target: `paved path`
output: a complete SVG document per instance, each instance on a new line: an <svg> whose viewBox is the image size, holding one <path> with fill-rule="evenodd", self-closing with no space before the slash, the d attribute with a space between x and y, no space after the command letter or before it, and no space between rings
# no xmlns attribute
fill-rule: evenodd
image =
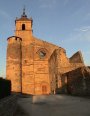
<svg viewBox="0 0 90 116"><path fill-rule="evenodd" d="M40 96L34 97L33 100L32 99L32 98L20 98L18 101L19 106L22 110L22 114L20 115L17 114L16 116L90 116L90 99L86 99L78 97L67 96L63 95L52 95L48 96ZM32 101L33 101L35 103L32 103Z"/></svg>

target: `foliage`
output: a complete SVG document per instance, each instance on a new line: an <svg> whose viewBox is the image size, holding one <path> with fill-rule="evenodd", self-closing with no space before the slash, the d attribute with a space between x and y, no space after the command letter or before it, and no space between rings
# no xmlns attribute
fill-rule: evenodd
<svg viewBox="0 0 90 116"><path fill-rule="evenodd" d="M5 97L11 94L11 81L4 79L0 78L0 99Z"/></svg>

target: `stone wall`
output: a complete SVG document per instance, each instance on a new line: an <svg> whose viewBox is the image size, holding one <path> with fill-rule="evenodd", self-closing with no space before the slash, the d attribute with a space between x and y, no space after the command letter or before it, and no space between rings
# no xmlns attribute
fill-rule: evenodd
<svg viewBox="0 0 90 116"><path fill-rule="evenodd" d="M49 60L49 74L51 89L51 91L54 92L56 88L60 88L61 86L61 81L60 79L61 73L67 72L65 71L69 68L67 67L71 67L70 66L69 60L66 55L66 51L62 48L58 48L60 49L56 49L51 56Z"/></svg>
<svg viewBox="0 0 90 116"><path fill-rule="evenodd" d="M49 75L48 60L53 51L57 46L52 45L47 42L40 40L32 36L33 40L32 43L30 43L31 41L27 43L28 42L23 43L22 52L22 91L23 93L34 94L49 94L50 92ZM43 93L42 88L44 86L46 86L47 91L45 92L47 93ZM45 55L42 54L44 53Z"/></svg>
<svg viewBox="0 0 90 116"><path fill-rule="evenodd" d="M13 116L16 110L17 106L17 98L19 98L15 95L11 95L11 96L4 98L0 100L0 116Z"/></svg>
<svg viewBox="0 0 90 116"><path fill-rule="evenodd" d="M7 79L11 80L12 86L12 91L25 93L28 94L49 94L50 92L50 88L49 71L48 60L50 57L52 53L58 46L54 45L44 41L38 39L32 36L30 36L30 41L23 41L24 40L20 38L15 36L12 36L8 38L7 55L7 67L6 69ZM42 89L43 85L45 87L46 85L46 93L43 93ZM46 54L42 57L42 53Z"/></svg>
<svg viewBox="0 0 90 116"><path fill-rule="evenodd" d="M6 78L9 80L11 80L11 90L15 92L21 92L21 74L22 76L21 71L22 59L21 61L22 58L21 53L22 55L21 48L21 40L22 42L21 38L14 36L8 38L7 54L7 58L6 61L7 59L6 72Z"/></svg>
<svg viewBox="0 0 90 116"><path fill-rule="evenodd" d="M80 51L76 52L71 58L69 58L70 63L84 63L83 58L81 52L82 51Z"/></svg>
<svg viewBox="0 0 90 116"><path fill-rule="evenodd" d="M50 77L51 91L53 91L58 88L59 88L59 89L63 87L61 86L63 86L66 84L63 85L62 80L63 79L64 79L66 83L67 79L62 78L62 74L69 72L78 68L84 66L84 63L82 59L83 59L81 53L82 52L78 52L74 55L73 56L71 59L67 58L66 53L67 52L63 49L59 48L60 49L56 49L51 56L49 60L49 71Z"/></svg>
<svg viewBox="0 0 90 116"><path fill-rule="evenodd" d="M65 75L67 78L67 89L68 93L75 95L90 95L90 69L89 69L86 67L80 67L82 68L78 68L75 70L71 71L65 74L67 75Z"/></svg>

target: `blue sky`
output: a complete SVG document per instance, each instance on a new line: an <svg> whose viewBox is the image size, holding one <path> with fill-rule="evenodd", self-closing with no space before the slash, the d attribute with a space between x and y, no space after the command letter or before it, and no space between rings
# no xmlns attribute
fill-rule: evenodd
<svg viewBox="0 0 90 116"><path fill-rule="evenodd" d="M33 35L39 38L49 42L53 43L66 49L67 55L69 57L73 55L76 51L81 50L86 65L90 65L90 0L7 0L9 1L4 0L0 0L0 76L1 76L5 77L6 57L7 38L10 36L14 35L15 26L15 22L16 17L21 17L23 7L26 6L26 13L28 17L32 17L33 19Z"/></svg>

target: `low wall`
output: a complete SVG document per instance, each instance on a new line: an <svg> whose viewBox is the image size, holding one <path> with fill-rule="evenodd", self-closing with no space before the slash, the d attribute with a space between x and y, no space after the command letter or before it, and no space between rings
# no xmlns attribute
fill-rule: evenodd
<svg viewBox="0 0 90 116"><path fill-rule="evenodd" d="M90 69L89 69L86 67L83 67L79 68L70 72L66 73L67 77L67 87L68 93L72 94L73 95L88 96L90 96Z"/></svg>
<svg viewBox="0 0 90 116"><path fill-rule="evenodd" d="M34 95L32 98L32 103L36 103L36 104L40 103L44 103L47 96L48 95L44 96L46 95Z"/></svg>
<svg viewBox="0 0 90 116"><path fill-rule="evenodd" d="M17 95L12 95L7 97L6 97L0 100L0 116L14 116L15 110L16 112L17 104L17 99L18 99Z"/></svg>

